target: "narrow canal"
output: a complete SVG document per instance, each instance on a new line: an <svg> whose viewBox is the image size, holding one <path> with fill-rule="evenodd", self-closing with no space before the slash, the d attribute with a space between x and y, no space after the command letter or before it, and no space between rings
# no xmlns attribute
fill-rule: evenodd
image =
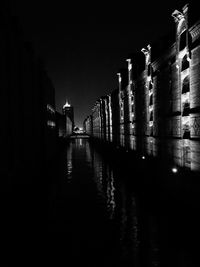
<svg viewBox="0 0 200 267"><path fill-rule="evenodd" d="M87 139L77 138L70 142L58 157L57 161L56 170L51 173L48 199L49 203L48 220L48 262L56 266L85 266L89 267L108 266L134 266L138 267L142 266L199 266L199 261L196 243L199 239L199 220L197 215L199 206L199 189L188 187L188 183L180 183L178 176L169 176L167 183L164 177L155 171L155 175L149 176L143 165L135 166L133 162L128 164L126 158L117 157L99 147L94 147Z"/></svg>

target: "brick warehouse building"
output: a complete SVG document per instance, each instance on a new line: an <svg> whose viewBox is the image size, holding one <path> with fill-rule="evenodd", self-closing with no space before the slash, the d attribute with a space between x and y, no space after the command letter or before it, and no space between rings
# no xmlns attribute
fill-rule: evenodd
<svg viewBox="0 0 200 267"><path fill-rule="evenodd" d="M102 124L106 130L105 122L110 121L112 137L108 142L121 147L135 151L142 157L149 157L162 159L162 161L171 166L183 168L187 170L200 171L200 75L200 21L193 15L191 7L186 4L181 11L175 10L172 15L174 22L174 31L154 44L149 45L129 57L128 62L127 75L124 75L124 70L118 72L119 83L119 87L111 93L111 110L109 119L105 119L104 112L103 97L98 100L93 109L93 132L95 137L105 140L105 133L102 133Z"/></svg>

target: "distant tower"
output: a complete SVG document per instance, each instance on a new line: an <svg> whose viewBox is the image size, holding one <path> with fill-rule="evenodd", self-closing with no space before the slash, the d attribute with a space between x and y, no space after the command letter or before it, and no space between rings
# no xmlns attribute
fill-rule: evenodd
<svg viewBox="0 0 200 267"><path fill-rule="evenodd" d="M74 110L73 106L71 106L68 102L67 100L65 104L63 107L63 113L66 117L66 134L68 135L72 133L74 128Z"/></svg>

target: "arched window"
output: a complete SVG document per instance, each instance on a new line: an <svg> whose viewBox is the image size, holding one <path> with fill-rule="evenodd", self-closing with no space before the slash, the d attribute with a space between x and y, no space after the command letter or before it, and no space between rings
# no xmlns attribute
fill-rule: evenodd
<svg viewBox="0 0 200 267"><path fill-rule="evenodd" d="M187 117L183 117L182 120L183 137L183 139L189 139L190 137L190 129L189 116L185 116Z"/></svg>
<svg viewBox="0 0 200 267"><path fill-rule="evenodd" d="M189 63L187 54L183 57L182 62L182 66L181 71L183 71L188 68L189 68Z"/></svg>
<svg viewBox="0 0 200 267"><path fill-rule="evenodd" d="M190 91L189 76L189 75L185 77L182 83L182 94L186 93Z"/></svg>
<svg viewBox="0 0 200 267"><path fill-rule="evenodd" d="M150 115L150 119L148 120L153 121L153 112L151 110Z"/></svg>
<svg viewBox="0 0 200 267"><path fill-rule="evenodd" d="M150 95L149 104L150 106L153 105L153 94Z"/></svg>
<svg viewBox="0 0 200 267"><path fill-rule="evenodd" d="M151 81L149 84L149 89L150 91L153 87L153 83Z"/></svg>

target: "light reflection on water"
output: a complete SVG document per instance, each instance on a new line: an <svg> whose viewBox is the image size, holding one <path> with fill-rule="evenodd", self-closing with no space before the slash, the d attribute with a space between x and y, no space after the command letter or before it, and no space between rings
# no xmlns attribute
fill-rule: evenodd
<svg viewBox="0 0 200 267"><path fill-rule="evenodd" d="M79 175L81 180L85 178L92 183L92 189L84 190L83 194L88 194L89 204L93 201L92 197L97 194L96 202L107 211L106 215L109 222L113 222L116 227L116 241L120 248L120 253L121 261L125 263L119 266L134 266L138 267L149 266L161 266L165 267L186 266L182 261L192 262L194 259L193 254L198 258L198 253L192 253L193 245L193 236L198 241L200 234L198 229L200 220L194 210L199 210L199 191L198 186L193 187L191 183L190 188L183 184L183 192L175 185L169 181L166 188L162 185L156 186L147 184L142 182L136 183L132 187L132 179L141 179L141 174L134 174L134 165L133 172L129 175L122 165L116 166L110 163L107 156L105 160L101 153L94 148L86 139L77 139L69 144L67 150L67 163L65 159L65 179L71 183L66 185L70 192L71 189L76 190L77 197L82 189L82 182L78 191L76 186L79 185L79 179L73 179ZM90 194L94 187L96 189L93 195L90 199ZM185 207L187 207L187 211L189 215L186 214ZM100 221L100 228L97 229L98 232L102 226ZM181 248L183 243L186 248ZM90 182L86 182L86 188ZM131 179L131 186L128 185ZM187 198L185 193L189 194ZM81 205L78 202L77 206Z"/></svg>
<svg viewBox="0 0 200 267"><path fill-rule="evenodd" d="M72 157L73 156L72 153L72 143L70 143L68 148L67 151L67 168L66 181L69 182L71 181L72 177L72 172L73 168Z"/></svg>
<svg viewBox="0 0 200 267"><path fill-rule="evenodd" d="M134 266L142 266L142 264L150 266L160 266L159 258L158 229L156 218L148 214L143 215L141 220L138 204L138 197L123 183L123 179L119 179L117 169L103 159L102 155L94 149L87 139L78 139L69 144L67 151L67 181L72 183L73 181L72 177L77 175L79 173L80 165L76 165L81 163L81 169L86 167L92 174L92 178L97 190L99 205L104 205L107 210L109 220L116 222L118 229L118 240L120 248L121 259L124 264L128 262ZM84 172L82 178L84 178L86 174ZM146 237L148 237L147 241L144 241ZM141 221L143 225L141 226Z"/></svg>
<svg viewBox="0 0 200 267"><path fill-rule="evenodd" d="M113 219L114 215L115 207L116 207L115 198L115 194L114 177L113 170L109 169L108 168L109 176L108 175L109 179L109 180L107 184L107 207L110 212L110 219Z"/></svg>
<svg viewBox="0 0 200 267"><path fill-rule="evenodd" d="M115 195L114 176L114 172L111 166L106 162L102 159L101 155L100 155L95 151L93 151L93 161L94 177L98 190L99 196L105 199L105 201L109 215L110 219L114 218L114 213L116 205L115 200Z"/></svg>
<svg viewBox="0 0 200 267"><path fill-rule="evenodd" d="M73 160L78 157L82 157L80 162L84 162L84 165L90 168L93 173L93 178L97 188L97 193L100 201L103 200L106 204L110 219L112 219L114 215L114 211L116 206L115 199L115 188L114 184L115 184L114 174L113 170L109 164L104 160L100 154L95 151L87 139L78 138L71 142L70 141L67 151L67 168L66 181L71 182L74 173L78 171L77 168L77 164L73 163ZM77 169L75 171L75 164Z"/></svg>

